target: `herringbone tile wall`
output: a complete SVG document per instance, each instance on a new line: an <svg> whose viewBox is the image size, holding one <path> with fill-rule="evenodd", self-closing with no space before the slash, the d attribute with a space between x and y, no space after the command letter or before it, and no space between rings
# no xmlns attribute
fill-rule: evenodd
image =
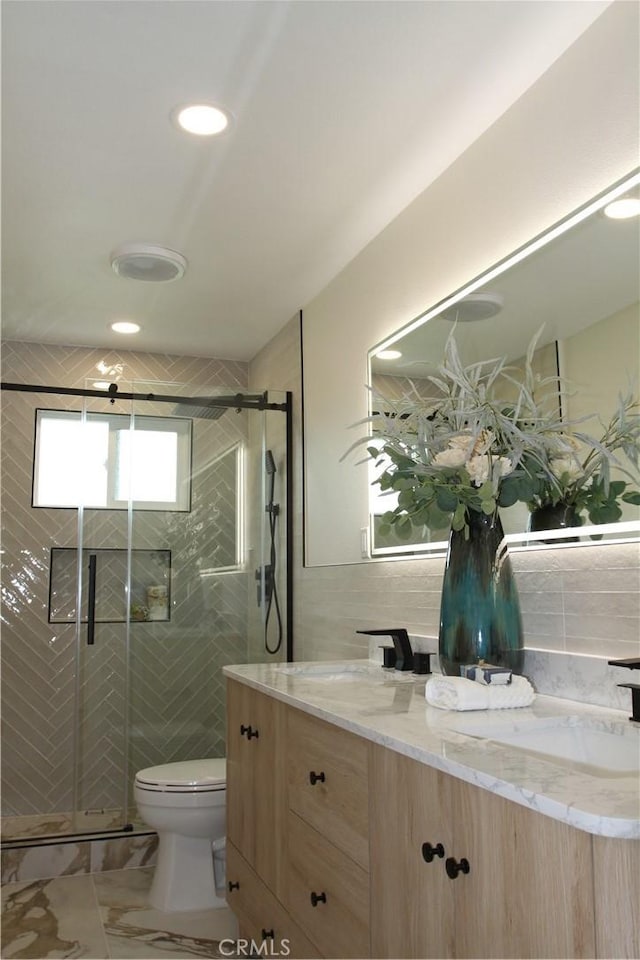
<svg viewBox="0 0 640 960"><path fill-rule="evenodd" d="M199 571L229 564L235 541L235 477L231 459L218 456L249 435L249 418L258 414L230 411L217 421L194 419L192 510L188 513L136 512L132 523L133 548L171 550L171 621L131 623L128 679L124 624L97 623L95 645L81 645L79 663L80 711L78 807L85 809L120 807L136 769L170 760L224 754L224 689L221 665L247 660L249 634L248 598L255 607L253 570L202 577ZM75 547L79 535L76 510L31 508L35 407L79 409L78 398L4 392L2 396L3 434L2 506L4 559L3 588L3 814L16 815L70 811L72 803L74 685L76 673L74 624L47 623L51 546ZM232 393L247 390L247 365L234 362L10 342L4 344L2 380L81 388L115 367L122 378L122 390L138 389L131 381L163 382L154 392L173 393L166 384L185 384L182 393L204 394L221 388ZM85 547L120 549L127 547L127 511L86 510L82 538ZM170 416L174 410L168 404L137 404L137 413ZM110 412L129 412L123 400L109 407Z"/></svg>

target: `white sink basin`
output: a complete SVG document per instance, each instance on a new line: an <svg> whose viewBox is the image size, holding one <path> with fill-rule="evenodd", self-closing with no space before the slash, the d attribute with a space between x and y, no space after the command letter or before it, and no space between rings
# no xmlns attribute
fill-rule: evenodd
<svg viewBox="0 0 640 960"><path fill-rule="evenodd" d="M369 666L365 664L351 664L323 662L311 664L288 664L276 668L279 673L301 679L324 681L357 681L369 673Z"/></svg>
<svg viewBox="0 0 640 960"><path fill-rule="evenodd" d="M571 716L559 718L526 718L519 722L500 717L487 724L473 718L455 723L455 731L492 743L512 747L543 759L561 761L596 776L609 777L636 775L640 772L640 729L630 725L616 724L609 728L580 717Z"/></svg>
<svg viewBox="0 0 640 960"><path fill-rule="evenodd" d="M494 741L548 758L559 759L585 769L592 774L600 776L617 776L637 773L640 769L640 737L631 729L627 735L581 725L567 725L550 728L524 731L490 737Z"/></svg>

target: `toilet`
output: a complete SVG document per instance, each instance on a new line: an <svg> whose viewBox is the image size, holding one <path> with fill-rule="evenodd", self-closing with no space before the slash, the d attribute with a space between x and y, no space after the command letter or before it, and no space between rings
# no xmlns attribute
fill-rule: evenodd
<svg viewBox="0 0 640 960"><path fill-rule="evenodd" d="M219 758L175 762L144 769L135 774L134 796L140 818L157 832L159 840L157 860L149 898L150 906L164 912L195 910L226 906L223 889L216 891L214 872L213 846L219 847L225 836L226 820L226 759Z"/></svg>

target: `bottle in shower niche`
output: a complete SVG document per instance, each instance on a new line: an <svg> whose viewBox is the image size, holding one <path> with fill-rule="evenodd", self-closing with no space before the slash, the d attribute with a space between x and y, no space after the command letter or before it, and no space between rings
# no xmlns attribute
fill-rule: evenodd
<svg viewBox="0 0 640 960"><path fill-rule="evenodd" d="M168 588L164 585L152 585L147 588L147 597L148 619L152 621L168 620Z"/></svg>

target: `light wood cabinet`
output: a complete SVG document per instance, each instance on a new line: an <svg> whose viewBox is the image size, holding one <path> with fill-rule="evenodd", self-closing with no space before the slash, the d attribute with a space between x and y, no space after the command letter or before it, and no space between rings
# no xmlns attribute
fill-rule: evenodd
<svg viewBox="0 0 640 960"><path fill-rule="evenodd" d="M227 901L239 921L240 936L257 944L268 943L270 955L283 955L302 960L319 957L318 951L294 922L275 897L232 844L228 842L226 855L228 884Z"/></svg>
<svg viewBox="0 0 640 960"><path fill-rule="evenodd" d="M305 932L317 946L324 957L341 958L361 958L369 956L369 879L366 871L316 830L291 812L289 818L289 854L287 907Z"/></svg>
<svg viewBox="0 0 640 960"><path fill-rule="evenodd" d="M227 687L227 837L257 874L279 898L284 892L283 870L286 857L284 820L286 812L286 777L284 739L286 705L241 684L229 680Z"/></svg>
<svg viewBox="0 0 640 960"><path fill-rule="evenodd" d="M290 808L363 868L368 870L369 856L368 791L367 763L368 759L368 745L365 740L329 724L296 710L288 710L287 722L288 803Z"/></svg>
<svg viewBox="0 0 640 960"><path fill-rule="evenodd" d="M596 958L627 958L635 960L640 956L640 840L626 840L594 836L592 840L595 888L596 941Z"/></svg>
<svg viewBox="0 0 640 960"><path fill-rule="evenodd" d="M228 685L227 804L227 872L229 905L237 914L242 934L258 942L288 939L292 957L365 958L539 958L640 958L640 842L595 837L371 742L231 680Z"/></svg>
<svg viewBox="0 0 640 960"><path fill-rule="evenodd" d="M386 749L371 746L371 826L372 950L375 957L531 958L596 956L591 836Z"/></svg>

